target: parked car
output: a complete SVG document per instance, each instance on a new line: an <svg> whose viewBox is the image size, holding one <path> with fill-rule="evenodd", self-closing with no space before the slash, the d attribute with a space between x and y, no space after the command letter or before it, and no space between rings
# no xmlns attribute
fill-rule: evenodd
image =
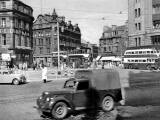
<svg viewBox="0 0 160 120"><path fill-rule="evenodd" d="M28 82L27 81L26 78L24 74L20 72L9 70L0 70L0 83L10 83L14 85L18 85L24 83Z"/></svg>
<svg viewBox="0 0 160 120"><path fill-rule="evenodd" d="M87 70L81 71L81 70L76 72L74 78L71 78L67 80L66 81L63 88L57 91L47 91L43 92L41 96L37 99L37 107L40 114L43 115L46 113L50 113L55 119L61 119L65 118L68 114L76 111L79 110L94 108L100 108L104 110L105 111L110 111L114 109L115 105L115 103L119 102L122 98L121 95L121 91L118 79L115 71L108 71L104 70L98 71L100 70L93 71Z"/></svg>

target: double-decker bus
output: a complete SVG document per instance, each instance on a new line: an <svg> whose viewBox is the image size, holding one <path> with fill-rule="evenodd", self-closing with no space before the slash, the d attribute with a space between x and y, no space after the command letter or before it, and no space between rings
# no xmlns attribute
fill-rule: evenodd
<svg viewBox="0 0 160 120"><path fill-rule="evenodd" d="M148 48L144 49L135 49L127 50L125 51L123 60L124 68L129 69L149 69L147 70L155 69L159 69L160 65L160 52L154 48Z"/></svg>

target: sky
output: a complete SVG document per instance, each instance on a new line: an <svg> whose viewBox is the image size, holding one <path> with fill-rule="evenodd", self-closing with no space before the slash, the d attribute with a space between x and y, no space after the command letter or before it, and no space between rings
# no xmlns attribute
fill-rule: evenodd
<svg viewBox="0 0 160 120"><path fill-rule="evenodd" d="M128 18L128 13L127 15L128 9L128 5L127 0L20 0L23 2L32 7L34 11L33 12L34 18L36 19L39 14L52 14L54 8L55 8L58 15L61 16L65 16L66 22L70 20L72 21L72 25L73 24L79 23L78 24L81 30L82 38L83 40L88 41L91 43L98 44L99 40L102 35L104 26L118 25L122 25L125 24L125 23Z"/></svg>

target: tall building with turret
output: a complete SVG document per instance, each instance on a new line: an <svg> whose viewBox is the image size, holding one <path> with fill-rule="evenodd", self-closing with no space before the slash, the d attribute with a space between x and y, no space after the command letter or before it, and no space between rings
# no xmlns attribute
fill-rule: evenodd
<svg viewBox="0 0 160 120"><path fill-rule="evenodd" d="M58 50L58 36L59 38L59 44L60 52L65 52L69 53L81 47L81 32L79 27L78 24L73 25L71 21L66 22L64 16L58 16L55 10L55 8L52 13L53 14L46 14L42 15L40 14L35 21L33 25L33 35L34 41L33 39L34 53L34 60L37 62L43 62L44 64L47 63L51 65L53 65L56 61L57 63L57 58L53 56L53 53L56 53ZM59 30L59 32L56 31Z"/></svg>

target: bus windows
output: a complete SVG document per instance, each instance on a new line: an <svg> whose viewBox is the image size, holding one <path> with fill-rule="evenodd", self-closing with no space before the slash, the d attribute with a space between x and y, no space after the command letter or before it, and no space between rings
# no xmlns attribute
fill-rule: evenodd
<svg viewBox="0 0 160 120"><path fill-rule="evenodd" d="M147 62L151 62L151 59L147 59Z"/></svg>
<svg viewBox="0 0 160 120"><path fill-rule="evenodd" d="M148 54L150 54L150 51L147 51Z"/></svg>
<svg viewBox="0 0 160 120"><path fill-rule="evenodd" d="M155 62L155 59L152 59L152 62Z"/></svg>
<svg viewBox="0 0 160 120"><path fill-rule="evenodd" d="M138 60L135 60L135 62L138 62Z"/></svg>
<svg viewBox="0 0 160 120"><path fill-rule="evenodd" d="M153 53L153 51L150 52Z"/></svg>
<svg viewBox="0 0 160 120"><path fill-rule="evenodd" d="M138 51L135 51L135 54L138 54Z"/></svg>
<svg viewBox="0 0 160 120"><path fill-rule="evenodd" d="M158 59L155 59L155 62L158 62Z"/></svg>
<svg viewBox="0 0 160 120"><path fill-rule="evenodd" d="M143 51L143 54L146 54L146 51Z"/></svg>
<svg viewBox="0 0 160 120"><path fill-rule="evenodd" d="M143 60L143 62L146 62L146 60Z"/></svg>
<svg viewBox="0 0 160 120"><path fill-rule="evenodd" d="M139 51L139 54L142 54L142 51Z"/></svg>

